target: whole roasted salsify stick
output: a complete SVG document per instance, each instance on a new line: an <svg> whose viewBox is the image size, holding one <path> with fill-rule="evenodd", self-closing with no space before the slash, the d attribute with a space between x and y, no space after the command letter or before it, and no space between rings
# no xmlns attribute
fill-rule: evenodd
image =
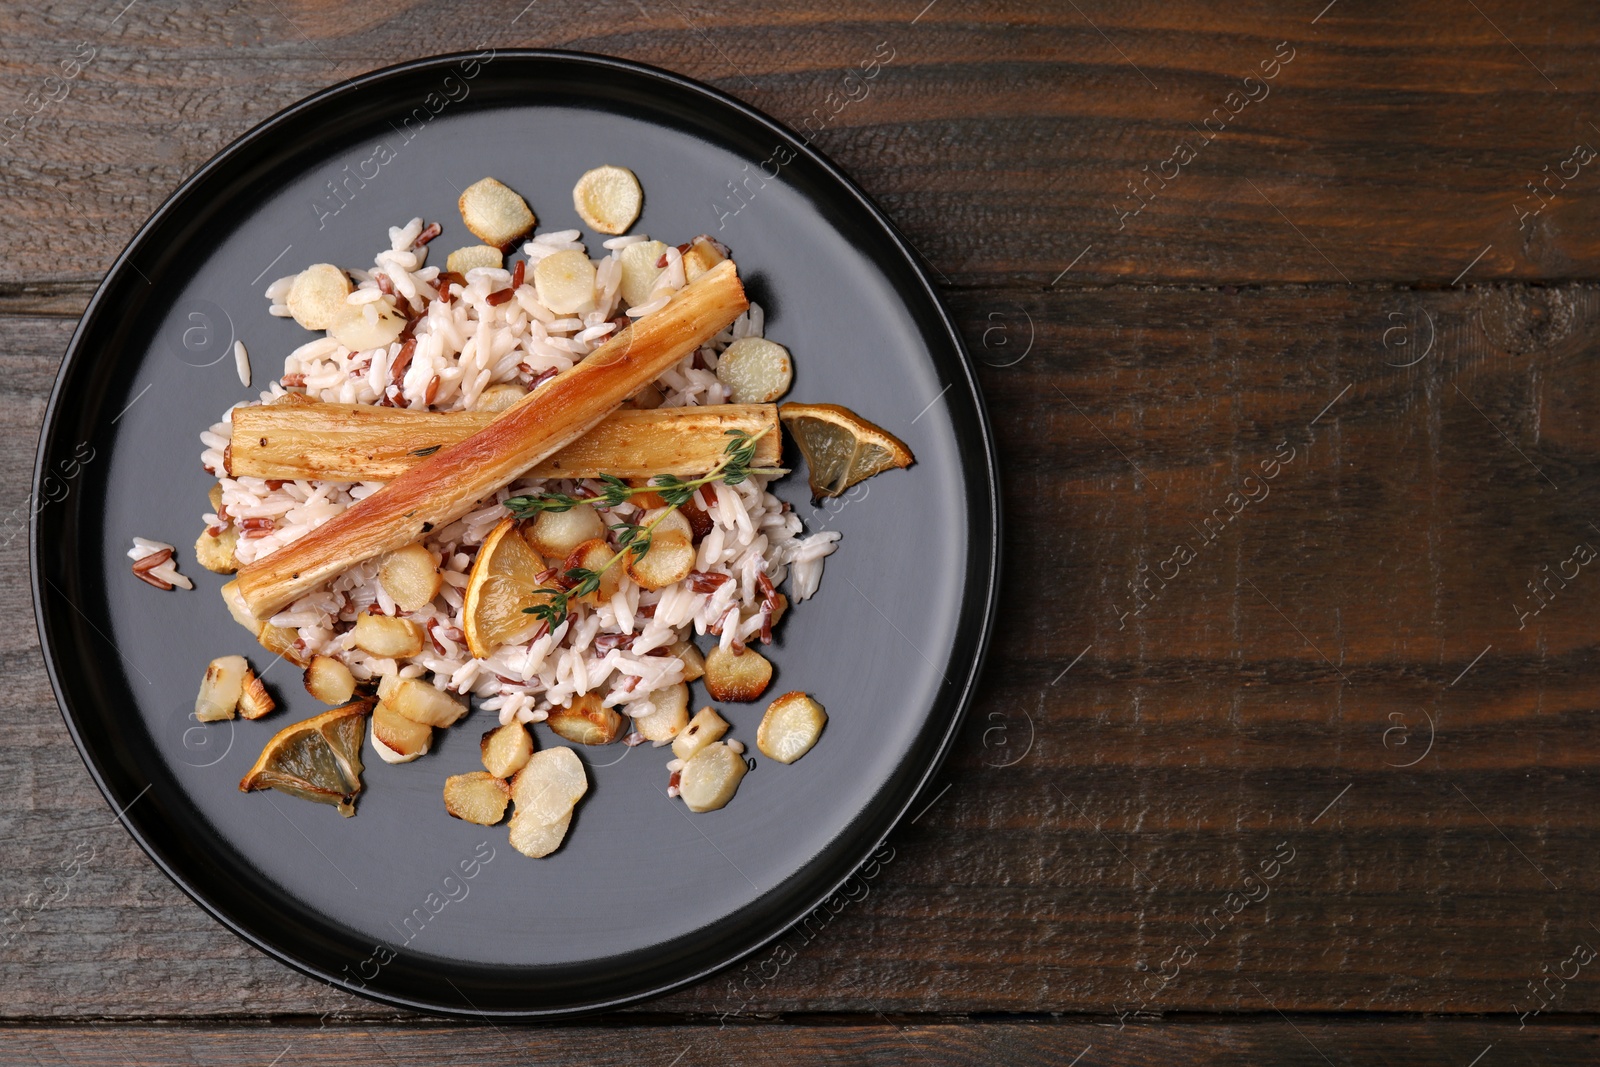
<svg viewBox="0 0 1600 1067"><path fill-rule="evenodd" d="M428 457L492 424L497 412L435 412L357 404L305 403L243 407L233 410L233 439L224 458L229 476L288 480L387 481L422 463ZM718 405L615 411L589 432L524 472L533 478L589 478L607 474L633 479L665 474L692 477L705 474L725 457L729 430L747 434L758 442L753 467L776 467L781 463L777 408L772 404Z"/></svg>
<svg viewBox="0 0 1600 1067"><path fill-rule="evenodd" d="M296 599L359 562L403 547L467 513L477 502L594 428L625 400L732 322L749 306L732 260L721 262L682 289L664 308L634 323L582 361L529 394L471 437L443 448L305 536L240 569L236 586L249 612L264 620Z"/></svg>

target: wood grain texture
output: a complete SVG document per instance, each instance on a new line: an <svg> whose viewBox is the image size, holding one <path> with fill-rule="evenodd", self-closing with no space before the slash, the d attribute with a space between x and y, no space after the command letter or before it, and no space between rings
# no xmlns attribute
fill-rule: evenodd
<svg viewBox="0 0 1600 1067"><path fill-rule="evenodd" d="M73 750L44 676L23 569L0 573L0 1018L1 1063L204 1062L674 1062L842 1061L960 1063L1111 1063L1409 1063L1594 1062L1595 963L1565 982L1577 943L1595 946L1600 579L1574 549L1600 545L1599 159L1546 195L1527 189L1600 136L1600 19L1591 5L1490 2L1079 4L915 0L842 14L820 5L707 3L552 5L64 3L6 9L0 111L34 115L23 132L0 131L0 180L14 234L0 278L0 540L19 553L39 418L74 318L138 224L206 158L275 110L349 75L442 50L553 46L605 52L698 76L803 129L875 198L933 265L979 366L1002 458L1006 535L1004 609L983 688L953 759L862 899L825 911L745 966L600 1024L534 1030L437 1025L343 995L282 967L220 928L165 879L117 826ZM1295 57L1165 184L1129 192L1196 130L1285 41ZM845 78L882 41L894 55L864 94ZM1309 1013L1495 1013L1452 1021ZM93 50L63 90L45 80Z"/></svg>
<svg viewBox="0 0 1600 1067"><path fill-rule="evenodd" d="M736 94L810 137L868 189L949 284L1046 286L1158 281L1217 283L1388 281L1447 284L1471 264L1471 280L1594 278L1600 265L1600 160L1561 169L1579 143L1600 146L1600 68L1588 60L1600 42L1600 19L1580 0L1534 6L1433 0L1401 7L1343 2L1313 22L1320 5L1287 8L1261 0L1081 5L942 1L915 20L916 0L850 13L764 0L748 4L541 4L509 16L499 3L450 9L422 3L137 4L117 19L118 3L70 2L14 9L0 61L23 132L9 141L0 190L31 240L11 242L0 275L0 304L18 310L72 312L150 211L203 161L272 112L336 81L404 59L448 50L548 46L604 52L690 74ZM880 43L893 54L873 80L857 77ZM1195 158L1171 163L1183 142ZM1527 185L1559 175L1536 195Z"/></svg>
<svg viewBox="0 0 1600 1067"><path fill-rule="evenodd" d="M1592 1027L1570 1022L1517 1029L1516 1024L1401 1020L1336 1022L1274 1016L1237 1021L1197 1021L1157 1026L1050 1022L977 1023L884 1017L877 1025L801 1020L756 1024L504 1027L427 1024L389 1028L310 1024L171 1027L26 1026L0 1030L0 1067L99 1067L105 1065L195 1063L219 1067L253 1067L270 1062L280 1067L335 1063L382 1063L395 1065L580 1063L601 1067L675 1062L760 1065L802 1062L931 1066L994 1063L1031 1067L1061 1067L1077 1057L1098 1067L1165 1067L1176 1062L1206 1067L1245 1063L1297 1067L1381 1063L1401 1067L1466 1064L1492 1046L1501 1062L1537 1063L1550 1067L1593 1064L1596 1040Z"/></svg>

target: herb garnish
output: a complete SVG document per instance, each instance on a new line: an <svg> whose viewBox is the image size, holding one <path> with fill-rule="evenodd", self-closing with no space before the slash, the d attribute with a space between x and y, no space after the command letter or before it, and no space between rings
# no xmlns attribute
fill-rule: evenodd
<svg viewBox="0 0 1600 1067"><path fill-rule="evenodd" d="M537 616L553 630L567 618L570 601L598 591L603 574L630 553L640 559L648 552L655 527L691 499L698 488L717 481L736 486L752 475L781 475L789 472L781 468L751 468L759 441L771 428L758 435L734 428L724 432L730 438L722 458L705 476L687 481L672 473L653 477L647 486L633 487L614 475L602 475L599 479L603 487L598 497L588 500L557 492L541 492L507 499L503 504L518 521L533 518L546 511L560 514L586 502L612 508L641 493L657 492L666 505L661 514L648 524L616 523L609 527L617 532L618 551L597 569L580 567L567 569L563 576L571 585L568 589L542 588L534 592L550 594L546 603L521 609L525 613Z"/></svg>

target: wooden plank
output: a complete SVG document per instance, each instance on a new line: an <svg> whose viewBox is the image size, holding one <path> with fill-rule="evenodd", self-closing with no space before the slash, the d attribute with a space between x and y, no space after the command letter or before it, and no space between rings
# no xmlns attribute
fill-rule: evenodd
<svg viewBox="0 0 1600 1067"><path fill-rule="evenodd" d="M1496 0L1473 9L1445 0L1398 7L1340 4L1322 14L1260 1L1208 0L1183 5L939 4L912 20L916 6L846 19L769 0L739 6L539 5L510 19L497 7L211 7L189 0L159 8L74 1L15 13L0 62L23 133L8 137L0 193L12 207L14 239L0 274L0 305L28 312L76 308L141 222L181 180L232 139L283 106L340 79L407 58L448 50L550 45L600 51L694 75L738 95L813 138L878 200L950 284L1084 285L1171 280L1203 283L1338 282L1595 278L1600 267L1600 161L1571 162L1576 144L1600 145L1594 122L1600 18L1581 0L1532 7Z"/></svg>
<svg viewBox="0 0 1600 1067"><path fill-rule="evenodd" d="M1527 984L1559 969L1577 941L1600 946L1586 907L1594 887L1598 596L1586 565L1535 614L1526 584L1560 569L1580 541L1600 548L1600 383L1591 381L1600 287L1572 285L1426 292L1264 289L957 293L955 307L979 362L1005 468L1006 603L980 699L926 813L891 839L894 854L860 901L830 911L747 965L648 1006L650 1012L1083 1012L1284 1011L1513 1012L1536 1006ZM1 575L0 770L0 905L13 910L59 873L79 835L97 850L65 898L34 915L0 951L0 1014L7 1017L379 1013L281 968L220 929L167 883L115 827L72 750L43 678L21 569ZM0 506L21 500L43 395L70 329L62 320L10 319L0 366L12 403L0 407ZM1550 1011L1600 1011L1600 984L1570 980ZM1268 480L1261 465L1293 448Z"/></svg>
<svg viewBox="0 0 1600 1067"><path fill-rule="evenodd" d="M1550 1067L1593 1063L1594 1028L1580 1023L1539 1024L1520 1031L1514 1023L1482 1021L1352 1020L1270 1016L1242 1020L1113 1025L1081 1022L953 1022L887 1017L870 1025L821 1022L508 1028L430 1023L382 1029L347 1025L252 1025L164 1027L28 1026L0 1031L0 1056L43 1067L192 1062L218 1067L380 1062L401 1067L444 1063L563 1064L628 1067L641 1063L810 1063L957 1065L996 1063L1060 1067L1074 1061L1105 1067L1269 1063L1283 1067L1313 1067L1380 1062L1395 1067L1473 1063L1493 1048L1483 1063L1534 1062Z"/></svg>

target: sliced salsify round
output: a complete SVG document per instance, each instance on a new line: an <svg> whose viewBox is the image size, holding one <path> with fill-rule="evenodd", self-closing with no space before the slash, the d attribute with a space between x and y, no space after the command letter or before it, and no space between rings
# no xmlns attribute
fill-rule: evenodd
<svg viewBox="0 0 1600 1067"><path fill-rule="evenodd" d="M811 490L815 498L837 496L852 486L884 470L908 467L914 460L911 451L894 435L839 405L787 403L779 408L779 417L796 441L807 462Z"/></svg>
<svg viewBox="0 0 1600 1067"><path fill-rule="evenodd" d="M588 170L576 183L573 193L575 209L586 225L608 235L623 235L638 217L642 206L642 188L633 172L623 167L608 165Z"/></svg>

